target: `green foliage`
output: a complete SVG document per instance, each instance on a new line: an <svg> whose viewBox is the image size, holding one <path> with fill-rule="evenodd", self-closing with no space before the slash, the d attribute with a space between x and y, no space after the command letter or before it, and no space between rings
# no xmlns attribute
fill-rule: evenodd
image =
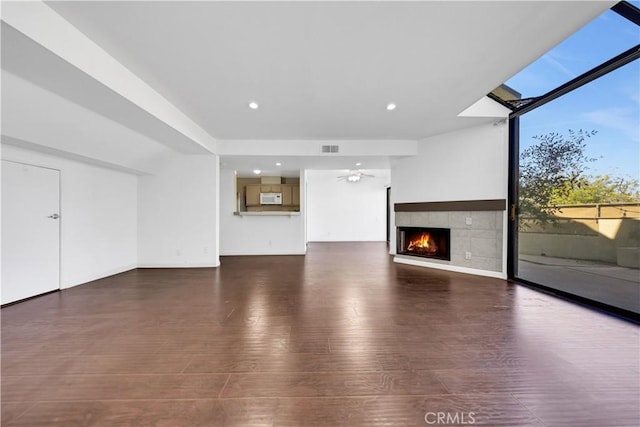
<svg viewBox="0 0 640 427"><path fill-rule="evenodd" d="M563 191L555 191L550 200L551 205L591 204L598 203L621 203L636 202L640 201L639 186L639 181L626 177L613 177L609 175L601 175L593 177L587 177L582 179L579 185L572 187L564 188Z"/></svg>
<svg viewBox="0 0 640 427"><path fill-rule="evenodd" d="M547 222L553 220L553 215L557 210L553 205L554 201L560 198L567 198L576 189L585 185L583 174L587 168L587 164L596 160L586 155L586 145L585 140L595 135L596 131L585 131L581 129L576 132L569 130L567 136L554 132L543 135L534 136L538 143L522 151L520 158L520 210L522 215L535 219L540 222Z"/></svg>
<svg viewBox="0 0 640 427"><path fill-rule="evenodd" d="M525 228L532 223L542 224L555 222L555 214L559 209L557 205L640 202L640 186L637 179L607 175L589 176L584 174L588 169L588 164L597 160L586 155L586 139L596 135L596 131L586 131L580 130L576 132L569 130L567 136L556 133L535 136L537 143L522 151L520 159L520 182L519 195L521 226Z"/></svg>

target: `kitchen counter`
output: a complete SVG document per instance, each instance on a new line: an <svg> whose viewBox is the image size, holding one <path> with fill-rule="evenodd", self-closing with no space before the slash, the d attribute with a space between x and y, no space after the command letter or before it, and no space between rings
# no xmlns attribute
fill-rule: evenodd
<svg viewBox="0 0 640 427"><path fill-rule="evenodd" d="M297 211L244 211L242 212L234 212L234 215L241 216L299 216L301 212Z"/></svg>

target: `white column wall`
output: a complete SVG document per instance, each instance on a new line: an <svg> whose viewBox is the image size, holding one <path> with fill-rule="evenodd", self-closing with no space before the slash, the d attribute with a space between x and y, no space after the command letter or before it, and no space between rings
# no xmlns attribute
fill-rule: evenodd
<svg viewBox="0 0 640 427"><path fill-rule="evenodd" d="M153 175L138 177L138 267L214 267L219 265L219 255L217 251L217 238L216 227L218 207L217 203L219 159L217 155L184 155L174 153L164 159L159 172Z"/></svg>

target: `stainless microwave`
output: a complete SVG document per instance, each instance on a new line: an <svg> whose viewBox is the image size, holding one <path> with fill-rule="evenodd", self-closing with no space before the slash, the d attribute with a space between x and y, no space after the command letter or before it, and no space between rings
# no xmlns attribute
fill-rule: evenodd
<svg viewBox="0 0 640 427"><path fill-rule="evenodd" d="M282 205L282 193L260 193L260 204L263 205Z"/></svg>

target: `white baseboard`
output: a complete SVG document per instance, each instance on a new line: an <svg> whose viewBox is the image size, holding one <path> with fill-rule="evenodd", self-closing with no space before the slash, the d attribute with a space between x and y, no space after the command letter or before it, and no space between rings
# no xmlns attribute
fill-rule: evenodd
<svg viewBox="0 0 640 427"><path fill-rule="evenodd" d="M466 267L456 266L444 264L432 263L430 262L395 256L393 261L397 263L443 270L488 277L496 278L506 280L507 278L506 273L493 271L475 269Z"/></svg>
<svg viewBox="0 0 640 427"><path fill-rule="evenodd" d="M221 266L219 261L216 263L186 263L182 264L164 263L142 263L138 265L138 268L213 268Z"/></svg>
<svg viewBox="0 0 640 427"><path fill-rule="evenodd" d="M262 252L240 251L227 251L229 252L224 252L219 255L222 256L259 256L282 255L306 255L306 251L274 251L268 252L260 251Z"/></svg>
<svg viewBox="0 0 640 427"><path fill-rule="evenodd" d="M133 270L137 268L138 265L130 264L128 265L119 267L111 269L104 271L97 275L94 275L84 278L78 283L67 285L61 284L60 289L67 289L85 284L93 281L102 279L118 274Z"/></svg>

